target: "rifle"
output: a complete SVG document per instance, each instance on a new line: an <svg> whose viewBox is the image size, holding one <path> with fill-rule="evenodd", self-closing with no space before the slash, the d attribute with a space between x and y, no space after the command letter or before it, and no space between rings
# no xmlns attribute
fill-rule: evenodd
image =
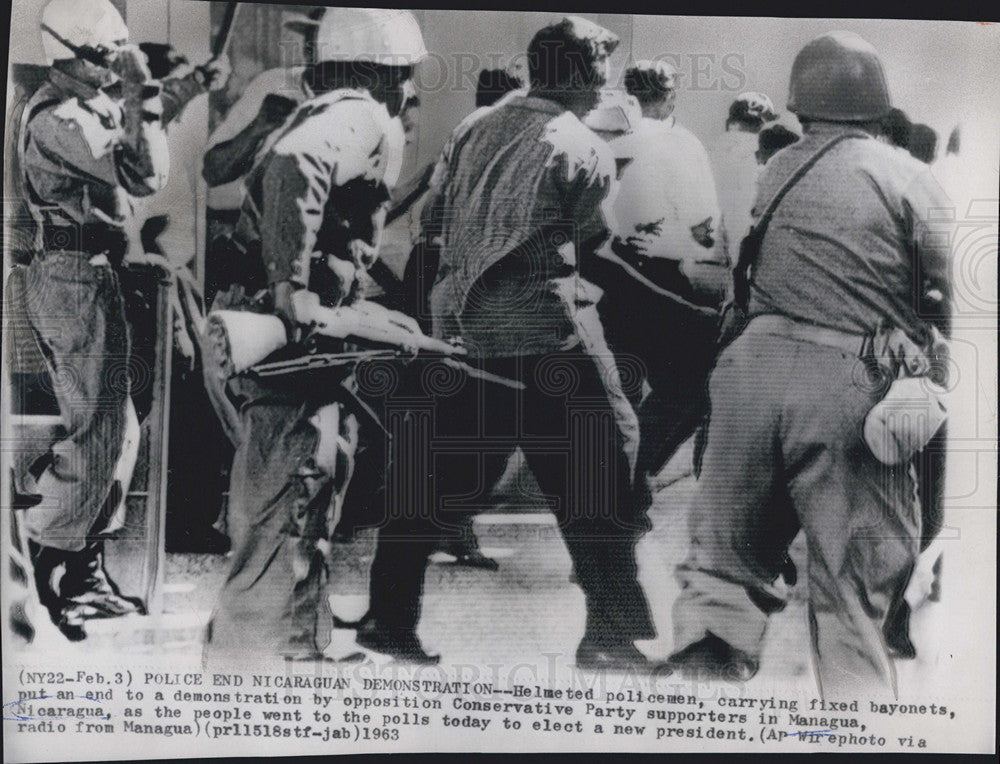
<svg viewBox="0 0 1000 764"><path fill-rule="evenodd" d="M380 360L409 360L414 357L397 349L370 349L338 353L323 353L308 355L293 359L259 364L249 369L248 373L258 377L273 377L342 366L356 365L365 361ZM479 379L517 390L525 390L524 383L479 369L444 353L421 351L417 357L430 361L437 361L463 372L470 377Z"/></svg>
<svg viewBox="0 0 1000 764"><path fill-rule="evenodd" d="M231 1L227 3L224 15L219 32L213 42L212 51L212 59L217 58L222 54L226 47L233 24L239 3Z"/></svg>
<svg viewBox="0 0 1000 764"><path fill-rule="evenodd" d="M368 344L368 349L350 352L305 354L295 358L264 363L264 359L287 345L286 327L278 316L246 311L216 310L209 313L205 335L211 352L207 353L223 378L246 371L260 377L275 376L360 363L365 360L400 360L418 357L437 360L470 376L517 389L526 389L522 383L492 374L460 361L454 356L464 353L464 348L409 330L404 322L413 321L404 315L378 308L372 316L358 313L358 305L335 309L321 307L315 294L300 289L293 298L297 314L309 327L304 339L322 336L355 344Z"/></svg>
<svg viewBox="0 0 1000 764"><path fill-rule="evenodd" d="M239 3L232 0L229 1L226 6L220 29L216 37L213 41L211 55L209 62L216 60L223 55L229 41ZM194 68L200 72L206 86L210 83L213 74L208 70L207 65L202 65Z"/></svg>

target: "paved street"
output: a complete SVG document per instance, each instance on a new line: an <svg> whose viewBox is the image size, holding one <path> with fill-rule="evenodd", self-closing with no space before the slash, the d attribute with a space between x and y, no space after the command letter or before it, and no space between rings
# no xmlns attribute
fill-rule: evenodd
<svg viewBox="0 0 1000 764"><path fill-rule="evenodd" d="M450 556L439 552L428 570L420 637L429 650L441 652L446 664L487 664L504 667L558 665L570 666L583 629L584 595L570 579L571 561L551 516L539 513L525 514L493 513L477 517L475 526L483 551L499 560L500 570L493 572L457 567ZM60 650L135 654L198 660L202 635L227 569L228 560L223 556L174 554L167 557L164 616L156 619L134 617L89 623L90 640L74 645L60 644ZM959 659L973 649L975 634L968 629L948 628L951 624L969 622L969 612L962 607L969 592L956 587L959 581L975 580L975 571L969 570L961 549L980 533L993 533L993 518L980 510L953 511L951 525L946 530L943 602L925 604L914 617L919 659L897 663L901 688L926 686L939 671L975 682L977 667ZM659 633L657 640L639 645L653 658L664 658L672 649L671 606L677 592L671 568L685 553L684 513L695 480L683 474L684 454L659 477L670 485L659 490L651 514L654 528L639 544L640 580L645 587ZM797 685L808 691L812 687L805 600L804 550L799 538L792 551L801 576L789 607L770 621L761 671L748 687L773 682ZM367 576L374 548L374 532L365 530L353 543L335 545L332 557L331 604L337 614L346 619L359 617L366 608ZM338 657L352 650L353 632L337 631L328 653ZM62 638L43 625L35 644L26 651L43 650Z"/></svg>

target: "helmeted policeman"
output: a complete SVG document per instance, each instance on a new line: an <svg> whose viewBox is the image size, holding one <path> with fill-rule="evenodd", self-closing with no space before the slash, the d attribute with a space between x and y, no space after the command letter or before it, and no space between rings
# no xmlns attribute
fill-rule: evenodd
<svg viewBox="0 0 1000 764"><path fill-rule="evenodd" d="M126 254L134 199L157 192L167 180L168 156L164 127L193 96L203 92L217 68L201 67L189 77L159 82L152 79L143 52L127 42L128 30L121 16L109 0L52 0L42 12L41 23L43 51L51 67L47 81L24 106L19 133L19 158L26 198L39 228L35 254L23 277L27 319L49 367L65 433L21 478L23 493L33 494L38 502L26 511L25 521L40 600L64 635L73 640L85 639L83 620L145 611L140 600L122 596L103 568L103 532L129 486L120 466L127 431L138 428L130 397L129 367L130 339L116 270Z"/></svg>
<svg viewBox="0 0 1000 764"><path fill-rule="evenodd" d="M327 13L325 8L315 8L306 16L290 13L283 23L284 27L303 35L302 62L292 66L269 69L253 78L209 137L202 168L202 175L209 187L208 207L221 218L238 213L243 202L243 179L252 167L267 138L284 124L289 115L306 100L315 96L309 82L315 63L320 60L336 32L339 15ZM234 273L219 273L218 278L224 279L242 275L237 268ZM408 97L413 85L406 85ZM402 166L390 172L390 179ZM218 283L224 289L229 283Z"/></svg>
<svg viewBox="0 0 1000 764"><path fill-rule="evenodd" d="M631 668L646 661L632 641L655 636L647 604L636 579L635 544L643 522L635 516L632 483L637 435L634 415L625 397L595 309L595 287L580 277L585 259L607 238L605 209L615 181L614 160L606 146L579 120L596 105L616 36L589 21L571 16L536 33L528 49L530 92L512 93L492 107L477 110L452 135L435 172L427 235L440 237L441 257L429 299L434 335L439 341L461 336L473 362L489 372L522 381L520 392L471 378L427 377L424 397L433 425L408 453L397 454L393 465L428 464L417 479L400 480L387 523L381 527L371 578L369 616L357 635L361 646L409 660L433 663L416 634L427 559L442 534L455 532L456 516L479 509L515 447L519 445L559 520L587 606L586 630L575 655L579 666ZM416 423L408 438L422 437Z"/></svg>
<svg viewBox="0 0 1000 764"><path fill-rule="evenodd" d="M346 8L328 10L323 22L331 21L317 41L320 60L303 74L312 96L290 115L284 127L267 138L259 159L246 179L246 194L234 241L258 262L269 286L271 311L285 320L290 335L296 335L302 298L314 298L331 309L358 303L360 278L378 254L389 191L386 174L398 160L392 153L403 149L392 124L404 103L407 82L426 51L417 22L407 10ZM359 422L349 406L351 377L296 378L288 383L234 376L229 391L239 403L241 433L231 475L229 521L233 544L232 566L209 626L207 649L213 654L244 658L249 652L306 660L322 659L334 623L325 597L326 553L353 468Z"/></svg>
<svg viewBox="0 0 1000 764"><path fill-rule="evenodd" d="M895 673L881 632L886 613L907 583L918 552L921 524L911 464L886 465L868 434L868 414L886 393L886 384L927 353L934 334L914 298L921 293L936 294L947 306L950 293L948 236L934 236L933 211L949 202L924 165L872 137L891 105L882 64L874 48L853 33L832 32L807 43L793 63L788 108L803 122L804 138L773 157L764 169L754 215L761 217L783 185L787 192L774 208L749 275L748 325L720 356L710 379L711 415L700 476L690 510L691 552L677 572L682 591L674 606L675 650L672 663L687 675L744 680L756 673L767 616L783 608L786 593L778 575L791 576L785 552L801 528L808 546L809 618L814 663L823 696L891 695L895 690Z"/></svg>

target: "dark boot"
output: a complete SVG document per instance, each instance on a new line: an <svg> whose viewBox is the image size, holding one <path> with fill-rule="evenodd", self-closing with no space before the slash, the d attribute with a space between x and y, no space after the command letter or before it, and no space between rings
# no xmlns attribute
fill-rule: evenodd
<svg viewBox="0 0 1000 764"><path fill-rule="evenodd" d="M579 668L596 671L604 670L621 671L644 671L650 669L651 665L647 657L631 643L612 645L602 645L585 637L578 647L576 654L576 664Z"/></svg>
<svg viewBox="0 0 1000 764"><path fill-rule="evenodd" d="M900 659L914 659L917 653L910 636L910 606L901 595L890 609L883 626L883 634L891 656Z"/></svg>
<svg viewBox="0 0 1000 764"><path fill-rule="evenodd" d="M72 554L58 549L43 546L29 540L28 545L34 573L34 581L40 604L48 611L51 620L65 637L71 641L81 641L87 636L83 626L84 617L81 608L63 598L53 585L53 579L58 568L66 564L67 558Z"/></svg>
<svg viewBox="0 0 1000 764"><path fill-rule="evenodd" d="M720 680L745 683L759 671L759 663L754 657L732 646L712 633L708 633L705 637L671 656L667 665L680 672L684 679L701 681Z"/></svg>
<svg viewBox="0 0 1000 764"><path fill-rule="evenodd" d="M116 585L104 571L103 540L90 540L81 552L72 554L67 561L66 572L61 585L62 595L68 601L85 609L87 618L103 618L118 617L134 613L145 615L147 611L141 599L123 596Z"/></svg>
<svg viewBox="0 0 1000 764"><path fill-rule="evenodd" d="M423 649L415 632L411 629L382 626L373 618L369 618L358 626L356 641L358 645L369 650L390 656L400 661L426 665L437 665L440 661L440 655L430 655Z"/></svg>

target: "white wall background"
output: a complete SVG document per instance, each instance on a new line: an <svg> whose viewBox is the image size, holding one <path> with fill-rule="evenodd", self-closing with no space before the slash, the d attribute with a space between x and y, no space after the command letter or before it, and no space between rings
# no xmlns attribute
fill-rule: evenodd
<svg viewBox="0 0 1000 764"><path fill-rule="evenodd" d="M894 101L916 121L925 121L939 133L941 154L953 126L962 123L962 156L975 159L964 178L970 195L995 195L1000 155L1000 26L975 23L929 21L641 16L617 14L581 14L615 31L623 41L612 65L615 78L631 60L662 57L679 64L681 82L676 115L708 145L722 132L729 103L740 90L766 91L779 109L784 109L791 65L797 51L812 37L835 28L856 31L873 44L883 57ZM407 170L412 172L435 158L450 131L474 106L475 77L482 66L501 66L515 57L522 57L533 32L562 15L548 12L514 12L417 10L431 58L420 66L418 77L424 87L417 143L410 155ZM210 31L209 3L186 0L122 0L134 40L168 40L197 63L208 56ZM11 18L10 59L15 62L42 63L37 21L45 0L15 0ZM177 166L190 176L204 123L205 98L193 103L180 124L174 127ZM191 190L199 195L197 178L191 177Z"/></svg>
<svg viewBox="0 0 1000 764"><path fill-rule="evenodd" d="M838 28L856 32L878 48L884 62L894 102L915 120L928 123L939 133L941 153L953 126L963 123L963 147L980 155L983 166L997 172L1000 141L1000 27L967 22L932 22L928 21L645 16L612 14L580 14L607 26L621 36L623 42L615 58L613 76L618 76L629 61L648 58L664 58L680 65L681 85L676 115L707 144L722 132L729 103L743 89L767 92L779 109L784 111L791 65L797 51L813 37ZM421 65L420 79L425 86L417 164L431 160L453 126L473 108L475 73L463 75L474 55L484 65L522 55L534 31L562 14L539 12L450 11L430 10L418 12L432 59ZM441 60L449 66L447 86L441 87Z"/></svg>

